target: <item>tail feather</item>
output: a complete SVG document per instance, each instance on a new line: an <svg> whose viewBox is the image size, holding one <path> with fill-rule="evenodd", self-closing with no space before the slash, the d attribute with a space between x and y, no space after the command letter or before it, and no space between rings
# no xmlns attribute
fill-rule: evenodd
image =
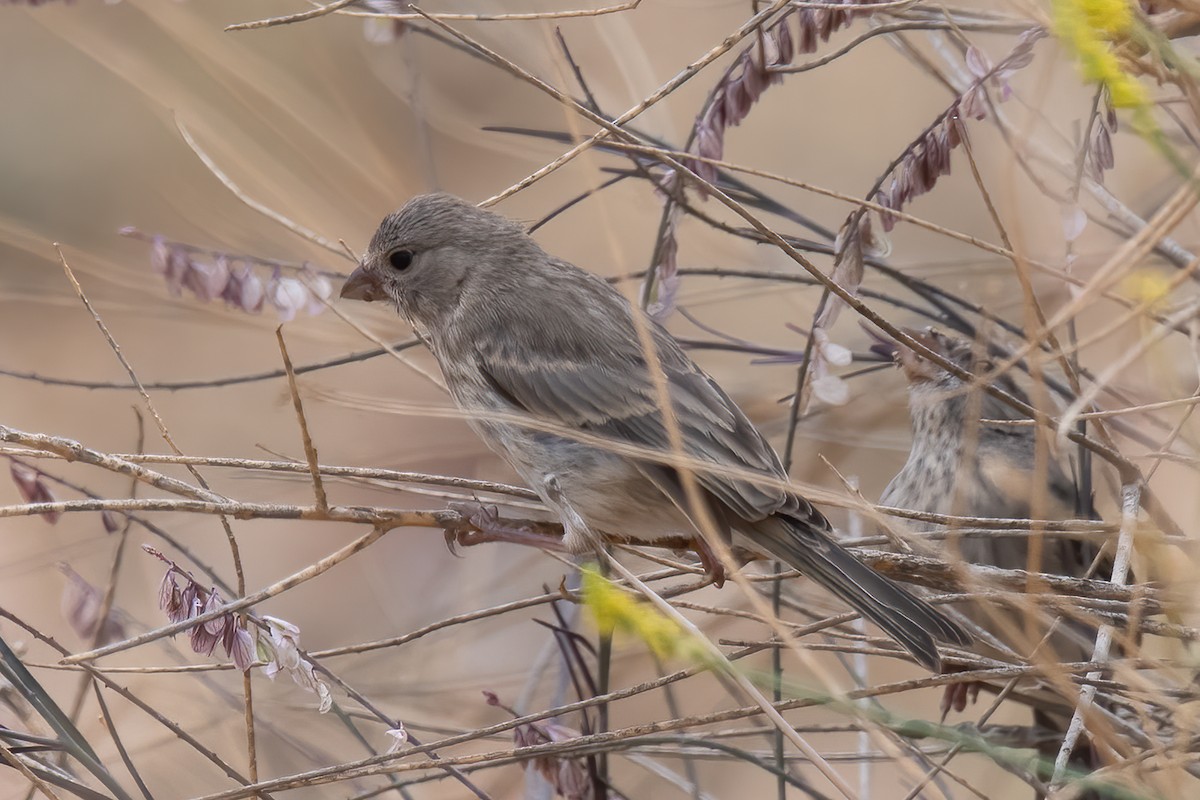
<svg viewBox="0 0 1200 800"><path fill-rule="evenodd" d="M940 671L941 665L935 641L967 646L972 640L971 634L925 602L863 564L826 534L800 519L778 515L761 522L754 529L756 544L822 585L884 631L907 650L920 663L931 670Z"/></svg>

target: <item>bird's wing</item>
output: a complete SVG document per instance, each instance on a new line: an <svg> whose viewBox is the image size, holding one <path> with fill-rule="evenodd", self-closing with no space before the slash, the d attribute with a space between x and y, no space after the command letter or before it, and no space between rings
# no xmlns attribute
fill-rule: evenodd
<svg viewBox="0 0 1200 800"><path fill-rule="evenodd" d="M583 340L565 333L569 320L562 320L560 309L539 320L523 320L521 341L502 329L475 341L478 367L497 391L515 406L533 416L641 447L669 453L669 439L654 384L627 311L624 319L596 330L596 338ZM700 370L665 331L647 319L687 455L715 465L753 471L777 481L786 475L776 454L734 402L710 377ZM805 502L778 488L742 478L706 471L696 473L702 486L743 520L758 520L782 509L829 524ZM529 335L528 322L537 327L535 338Z"/></svg>
<svg viewBox="0 0 1200 800"><path fill-rule="evenodd" d="M1035 462L1035 439L1029 430L1013 426L989 426L984 427L981 433L977 457L979 475L987 486L991 487L991 507L986 505L971 509L974 514L982 516L1011 517L1030 516L1034 502L1031 480ZM1045 495L1038 499L1042 506L1038 516L1053 519L1068 519L1075 515L1076 488L1054 458L1050 456L1045 467Z"/></svg>

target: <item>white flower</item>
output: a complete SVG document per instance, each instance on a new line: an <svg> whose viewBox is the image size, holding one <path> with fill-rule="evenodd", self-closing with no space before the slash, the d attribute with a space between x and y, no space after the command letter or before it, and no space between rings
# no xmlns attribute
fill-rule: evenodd
<svg viewBox="0 0 1200 800"><path fill-rule="evenodd" d="M299 648L299 639L300 629L292 623L270 616L263 616L263 620L267 625L270 641L265 643L261 638L258 644L259 658L267 663L262 667L265 675L272 680L279 672L284 671L290 674L296 684L309 691L316 693L319 698L319 713L325 713L331 709L333 700L330 689L316 674L312 663L301 655Z"/></svg>
<svg viewBox="0 0 1200 800"><path fill-rule="evenodd" d="M308 275L307 287L310 293L306 312L312 317L321 313L327 308L325 302L333 295L333 286L330 280L322 274L312 273Z"/></svg>
<svg viewBox="0 0 1200 800"><path fill-rule="evenodd" d="M408 741L408 735L402 723L400 723L398 727L386 730L384 734L393 737L394 741L390 744L386 751L389 755L399 751L402 746Z"/></svg>
<svg viewBox="0 0 1200 800"><path fill-rule="evenodd" d="M821 376L813 380L811 384L813 394L821 401L834 406L844 405L849 400L849 386L842 378L832 374Z"/></svg>
<svg viewBox="0 0 1200 800"><path fill-rule="evenodd" d="M830 364L837 366L848 366L852 361L852 354L849 349L830 340L827 331L823 328L818 328L812 332L821 357Z"/></svg>
<svg viewBox="0 0 1200 800"><path fill-rule="evenodd" d="M1068 243L1074 242L1082 234L1088 223L1088 219L1083 209L1078 204L1062 208L1062 221L1064 237Z"/></svg>
<svg viewBox="0 0 1200 800"><path fill-rule="evenodd" d="M276 309L280 320L284 322L292 320L298 311L308 305L310 298L309 292L302 282L295 278L274 276L269 282L266 291L266 298Z"/></svg>

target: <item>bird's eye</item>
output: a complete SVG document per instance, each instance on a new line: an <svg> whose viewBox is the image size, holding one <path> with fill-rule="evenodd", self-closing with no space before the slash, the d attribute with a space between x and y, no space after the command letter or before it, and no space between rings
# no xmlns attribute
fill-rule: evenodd
<svg viewBox="0 0 1200 800"><path fill-rule="evenodd" d="M399 271L403 271L409 268L413 259L413 253L408 250L395 250L388 256L388 260L393 269Z"/></svg>

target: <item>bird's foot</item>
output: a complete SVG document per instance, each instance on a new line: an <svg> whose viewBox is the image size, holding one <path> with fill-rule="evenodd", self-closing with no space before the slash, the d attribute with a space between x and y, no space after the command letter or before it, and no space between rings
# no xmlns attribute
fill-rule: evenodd
<svg viewBox="0 0 1200 800"><path fill-rule="evenodd" d="M941 713L941 719L943 723L951 710L962 713L968 705L976 702L982 683L974 681L950 684L946 686L944 692L940 707Z"/></svg>
<svg viewBox="0 0 1200 800"><path fill-rule="evenodd" d="M501 519L497 506L474 502L456 501L448 504L451 509L460 515L460 519L445 529L445 539L449 550L456 555L458 546L467 547L490 542L506 542L536 547L547 550L560 551L565 550L560 536L550 532L537 530L540 524L529 520L510 521Z"/></svg>

